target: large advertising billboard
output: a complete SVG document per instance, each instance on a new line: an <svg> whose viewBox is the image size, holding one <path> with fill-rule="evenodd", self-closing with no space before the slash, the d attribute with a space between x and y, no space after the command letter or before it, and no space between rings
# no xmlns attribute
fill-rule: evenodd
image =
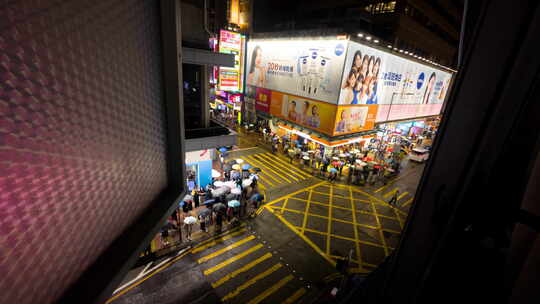
<svg viewBox="0 0 540 304"><path fill-rule="evenodd" d="M336 106L331 104L288 94L272 91L271 93L270 114L292 122L299 125L315 130L328 135L333 135L335 118L336 116Z"/></svg>
<svg viewBox="0 0 540 304"><path fill-rule="evenodd" d="M373 48L357 43L349 41L341 84L338 105L363 105L376 104L380 105L377 116L377 122L439 114L451 80L452 74Z"/></svg>
<svg viewBox="0 0 540 304"><path fill-rule="evenodd" d="M247 85L263 88L336 104L338 99L342 74L347 41L341 40L249 40L248 47L246 74Z"/></svg>
<svg viewBox="0 0 540 304"><path fill-rule="evenodd" d="M235 56L235 65L233 68L225 67L219 67L219 77L218 86L219 90L233 92L241 92L243 87L242 78L243 62L243 39L241 34L239 33L223 30L221 30L219 40L219 53L234 54Z"/></svg>
<svg viewBox="0 0 540 304"><path fill-rule="evenodd" d="M375 121L378 109L378 105L342 105L337 107L337 111L333 133L332 135L341 135L351 133L355 133L370 130L374 128Z"/></svg>

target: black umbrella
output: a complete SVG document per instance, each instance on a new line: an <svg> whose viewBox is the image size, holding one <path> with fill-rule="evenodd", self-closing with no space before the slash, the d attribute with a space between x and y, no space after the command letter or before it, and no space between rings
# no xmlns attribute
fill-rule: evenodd
<svg viewBox="0 0 540 304"><path fill-rule="evenodd" d="M209 199L211 200L207 200L202 204L204 205L208 205L206 206L211 205L215 202L215 199Z"/></svg>
<svg viewBox="0 0 540 304"><path fill-rule="evenodd" d="M219 213L225 213L225 212L227 208L223 203L218 203L213 206L213 208L214 212Z"/></svg>
<svg viewBox="0 0 540 304"><path fill-rule="evenodd" d="M255 168L251 168L251 170L257 172L261 172L261 169L257 167L253 167Z"/></svg>
<svg viewBox="0 0 540 304"><path fill-rule="evenodd" d="M211 210L207 208L200 210L198 213L199 216L203 217L207 217L211 215Z"/></svg>
<svg viewBox="0 0 540 304"><path fill-rule="evenodd" d="M236 199L237 195L235 194L230 194L226 195L226 200L229 201L235 199Z"/></svg>

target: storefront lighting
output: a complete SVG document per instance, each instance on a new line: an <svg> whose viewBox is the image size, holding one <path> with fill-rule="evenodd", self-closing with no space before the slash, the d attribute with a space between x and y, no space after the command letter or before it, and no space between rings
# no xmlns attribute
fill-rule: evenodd
<svg viewBox="0 0 540 304"><path fill-rule="evenodd" d="M366 38L365 39L369 41L373 38L370 36L366 36Z"/></svg>
<svg viewBox="0 0 540 304"><path fill-rule="evenodd" d="M375 39L374 42L375 43L379 43L379 40Z"/></svg>
<svg viewBox="0 0 540 304"><path fill-rule="evenodd" d="M403 50L401 49L398 51L401 53L403 53Z"/></svg>
<svg viewBox="0 0 540 304"><path fill-rule="evenodd" d="M358 37L362 37L365 36L361 33L358 33L357 35Z"/></svg>
<svg viewBox="0 0 540 304"><path fill-rule="evenodd" d="M397 51L398 49L395 47L392 49Z"/></svg>
<svg viewBox="0 0 540 304"><path fill-rule="evenodd" d="M409 52L408 51L404 51L404 54L409 54Z"/></svg>
<svg viewBox="0 0 540 304"><path fill-rule="evenodd" d="M388 48L392 48L392 46L391 45L387 45Z"/></svg>

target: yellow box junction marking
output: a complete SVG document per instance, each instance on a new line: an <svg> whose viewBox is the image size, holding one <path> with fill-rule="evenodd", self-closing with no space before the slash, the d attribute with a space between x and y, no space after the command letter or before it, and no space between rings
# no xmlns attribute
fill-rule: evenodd
<svg viewBox="0 0 540 304"><path fill-rule="evenodd" d="M238 269L233 272L226 275L220 279L215 282L211 284L213 288L217 288L218 287L229 280L237 276L242 273L247 271L255 266L260 263L272 257L272 253L266 253L266 254L262 256L242 267Z"/></svg>
<svg viewBox="0 0 540 304"><path fill-rule="evenodd" d="M352 191L353 190L349 189L350 201L352 210L352 215L354 226L353 225L355 240L359 240L356 215L354 201L352 195ZM362 269L361 258L361 254L359 242L355 242L356 255L359 262L358 264L359 264L360 269Z"/></svg>
<svg viewBox="0 0 540 304"><path fill-rule="evenodd" d="M327 227L326 246L326 254L329 255L330 253L330 246L331 224L333 219L332 218L332 212L333 196L332 198L333 187L330 187L329 205L328 210L328 223Z"/></svg>
<svg viewBox="0 0 540 304"><path fill-rule="evenodd" d="M394 194L395 192L399 190L399 188L394 188L394 189L387 193L383 195L384 198L388 198Z"/></svg>
<svg viewBox="0 0 540 304"><path fill-rule="evenodd" d="M397 197L397 199L398 201L408 194L408 192L403 192L402 194Z"/></svg>
<svg viewBox="0 0 540 304"><path fill-rule="evenodd" d="M258 281L266 277L279 269L283 266L281 263L277 263L279 264L276 264L270 268L254 277L238 287L233 291L224 296L220 301L224 302L233 298L239 295L241 292L257 282Z"/></svg>
<svg viewBox="0 0 540 304"><path fill-rule="evenodd" d="M255 235L251 235L241 240L221 249L201 258L196 261L200 264L208 261L224 253L225 252L240 246L243 244L255 239Z"/></svg>
<svg viewBox="0 0 540 304"><path fill-rule="evenodd" d="M258 244L244 251L239 254L228 259L208 269L203 272L204 275L208 275L225 267L228 265L233 263L250 254L263 247L263 245L262 244Z"/></svg>
<svg viewBox="0 0 540 304"><path fill-rule="evenodd" d="M248 302L248 304L257 304L259 303L272 294L278 290L294 278L292 275L289 275L282 279L274 285Z"/></svg>

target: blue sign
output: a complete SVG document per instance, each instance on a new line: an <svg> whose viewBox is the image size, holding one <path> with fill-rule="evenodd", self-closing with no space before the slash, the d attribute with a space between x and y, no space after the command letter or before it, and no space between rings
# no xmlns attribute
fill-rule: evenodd
<svg viewBox="0 0 540 304"><path fill-rule="evenodd" d="M335 52L336 56L341 56L339 55L343 54L345 49L343 44L339 43L341 44L337 44L335 48Z"/></svg>
<svg viewBox="0 0 540 304"><path fill-rule="evenodd" d="M422 71L419 75L417 82L417 89L420 89L422 86L424 82L425 76L425 75Z"/></svg>

